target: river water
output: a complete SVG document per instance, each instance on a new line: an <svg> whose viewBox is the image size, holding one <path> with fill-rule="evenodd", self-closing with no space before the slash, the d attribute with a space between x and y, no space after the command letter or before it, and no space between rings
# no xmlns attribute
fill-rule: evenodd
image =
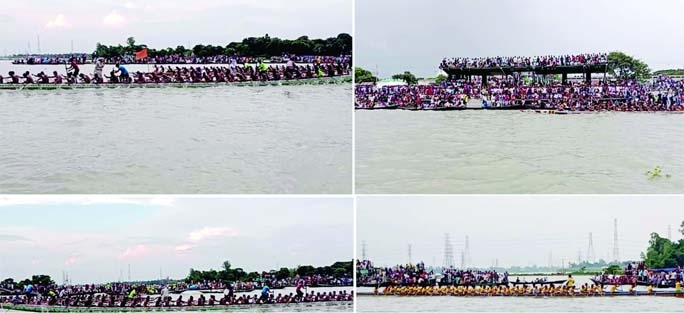
<svg viewBox="0 0 684 313"><path fill-rule="evenodd" d="M38 91L0 91L0 193L302 193L351 193L352 84L342 85L237 87L84 90Z"/></svg>
<svg viewBox="0 0 684 313"><path fill-rule="evenodd" d="M487 297L457 297L451 296L423 297L375 296L359 295L357 299L357 308L359 312L654 312L681 312L684 304L683 299L672 297L602 297L580 298L551 298ZM591 284L590 276L575 276L576 285L587 283ZM373 288L356 288L359 293L371 293ZM549 276L548 280L557 280L566 279L568 276ZM538 277L519 277L521 281L531 281ZM511 281L515 281L517 276L511 275ZM636 287L640 291L645 290L645 287ZM627 286L623 286L623 290L627 290Z"/></svg>
<svg viewBox="0 0 684 313"><path fill-rule="evenodd" d="M453 193L681 193L684 189L684 114L662 113L605 113L570 115L554 115L523 112L487 111L416 112L396 110L392 111L356 111L356 189L358 193L408 194ZM645 173L658 165L662 168L662 177L652 179Z"/></svg>

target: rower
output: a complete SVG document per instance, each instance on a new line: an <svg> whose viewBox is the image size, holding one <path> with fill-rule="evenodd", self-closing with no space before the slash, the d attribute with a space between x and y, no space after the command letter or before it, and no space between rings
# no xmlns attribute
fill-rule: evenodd
<svg viewBox="0 0 684 313"><path fill-rule="evenodd" d="M39 79L39 83L42 84L49 84L49 77L43 72L41 72L37 75L36 75Z"/></svg>
<svg viewBox="0 0 684 313"><path fill-rule="evenodd" d="M263 288L262 288L260 301L262 301L265 303L268 299L268 297L270 293L270 289L268 285L266 283Z"/></svg>
<svg viewBox="0 0 684 313"><path fill-rule="evenodd" d="M23 75L24 80L24 84L33 84L34 82L34 81L29 72L30 71L26 71Z"/></svg>
<svg viewBox="0 0 684 313"><path fill-rule="evenodd" d="M96 62L95 66L94 77L94 81L97 83L103 83L104 81L103 71L104 65L104 59L101 57L99 57Z"/></svg>
<svg viewBox="0 0 684 313"><path fill-rule="evenodd" d="M119 72L120 73L119 78L120 81L126 83L130 83L130 78L129 73L125 67L119 64L116 64L115 67L116 68L115 72Z"/></svg>
<svg viewBox="0 0 684 313"><path fill-rule="evenodd" d="M79 79L80 77L81 81L87 84L91 83L91 79L88 75L81 73L83 74L79 74Z"/></svg>
<svg viewBox="0 0 684 313"><path fill-rule="evenodd" d="M304 293L302 290L304 288L304 284L303 280L299 280L296 287L296 293L299 299L300 299L303 297ZM376 287L376 291L377 293L377 289Z"/></svg>
<svg viewBox="0 0 684 313"><path fill-rule="evenodd" d="M568 277L566 284L568 286L574 287L575 281L571 274L569 274Z"/></svg>
<svg viewBox="0 0 684 313"><path fill-rule="evenodd" d="M73 71L73 73L72 73L74 77L79 77L80 69L76 61L76 58L72 57L70 60L70 68L68 68L68 71Z"/></svg>

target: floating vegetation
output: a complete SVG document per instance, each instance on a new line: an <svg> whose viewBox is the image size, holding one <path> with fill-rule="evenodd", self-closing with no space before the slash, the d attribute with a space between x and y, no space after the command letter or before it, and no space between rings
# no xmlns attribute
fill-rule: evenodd
<svg viewBox="0 0 684 313"><path fill-rule="evenodd" d="M646 175L650 178L648 179L666 178L670 178L671 176L672 175L663 173L662 169L660 166L656 166L653 170L650 170L646 172Z"/></svg>

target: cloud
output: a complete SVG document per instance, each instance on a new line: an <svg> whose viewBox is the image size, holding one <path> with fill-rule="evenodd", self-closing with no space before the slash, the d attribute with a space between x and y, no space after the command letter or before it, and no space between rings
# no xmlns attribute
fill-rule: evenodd
<svg viewBox="0 0 684 313"><path fill-rule="evenodd" d="M60 13L54 18L48 21L46 25L44 26L47 28L70 28L71 26L70 22L68 21L64 15Z"/></svg>
<svg viewBox="0 0 684 313"><path fill-rule="evenodd" d="M32 240L28 238L23 236L6 234L0 234L0 241L30 241Z"/></svg>
<svg viewBox="0 0 684 313"><path fill-rule="evenodd" d="M141 244L133 247L128 247L125 251L120 254L119 258L122 259L126 259L140 257L144 255L148 252L148 249L146 245Z"/></svg>
<svg viewBox="0 0 684 313"><path fill-rule="evenodd" d="M230 228L226 227L205 227L201 229L191 232L188 236L187 240L194 243L208 239L218 237L235 237L239 235L239 232L235 229Z"/></svg>
<svg viewBox="0 0 684 313"><path fill-rule="evenodd" d="M123 16L119 14L116 10L112 11L108 14L108 15L104 17L102 22L105 26L116 27L122 26L122 25L126 23L127 19Z"/></svg>
<svg viewBox="0 0 684 313"><path fill-rule="evenodd" d="M188 244L182 244L175 247L175 249L176 253L181 254L187 252L193 248L194 248L194 245Z"/></svg>
<svg viewBox="0 0 684 313"><path fill-rule="evenodd" d="M133 1L125 1L123 5L126 9L137 9L141 8L141 6L140 4Z"/></svg>
<svg viewBox="0 0 684 313"><path fill-rule="evenodd" d="M64 264L67 265L73 265L79 262L80 262L80 258L77 256L71 256L65 260Z"/></svg>

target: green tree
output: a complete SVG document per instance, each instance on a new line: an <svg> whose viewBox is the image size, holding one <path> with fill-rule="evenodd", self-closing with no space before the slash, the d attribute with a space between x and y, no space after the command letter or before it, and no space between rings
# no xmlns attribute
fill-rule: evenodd
<svg viewBox="0 0 684 313"><path fill-rule="evenodd" d="M659 75L666 75L670 76L679 75L684 75L684 69L665 69L663 70L659 70L652 73L652 75L656 76Z"/></svg>
<svg viewBox="0 0 684 313"><path fill-rule="evenodd" d="M302 276L311 276L315 274L316 272L315 268L314 267L309 265L304 265L306 266L302 266L298 267L296 271L297 275Z"/></svg>
<svg viewBox="0 0 684 313"><path fill-rule="evenodd" d="M223 262L223 269L226 271L230 271L231 269L231 263L227 260Z"/></svg>
<svg viewBox="0 0 684 313"><path fill-rule="evenodd" d="M443 74L439 74L435 79L435 81L437 84L441 84L441 83L446 81L447 80L447 76Z"/></svg>
<svg viewBox="0 0 684 313"><path fill-rule="evenodd" d="M663 268L674 267L684 265L684 240L679 240L679 242L673 242L666 238L661 237L656 233L652 233L646 253L641 255L644 257L645 264L650 268Z"/></svg>
<svg viewBox="0 0 684 313"><path fill-rule="evenodd" d="M405 82L409 85L413 85L417 84L418 80L415 76L415 75L408 71L406 71L402 74L396 74L392 76L392 79L401 80Z"/></svg>
<svg viewBox="0 0 684 313"><path fill-rule="evenodd" d="M374 76L371 72L360 67L355 67L354 76L355 82L358 83L365 83L369 82L374 83L378 81L378 78Z"/></svg>
<svg viewBox="0 0 684 313"><path fill-rule="evenodd" d="M610 266L606 268L605 272L608 274L613 275L621 274L622 273L622 269L620 265L610 265Z"/></svg>
<svg viewBox="0 0 684 313"><path fill-rule="evenodd" d="M284 267L282 268L276 272L275 277L276 275L276 279L280 280L284 279L289 278L291 274L289 269Z"/></svg>
<svg viewBox="0 0 684 313"><path fill-rule="evenodd" d="M647 64L640 60L620 52L611 52L608 56L608 71L610 74L622 79L637 79L642 80L650 77L650 70Z"/></svg>

